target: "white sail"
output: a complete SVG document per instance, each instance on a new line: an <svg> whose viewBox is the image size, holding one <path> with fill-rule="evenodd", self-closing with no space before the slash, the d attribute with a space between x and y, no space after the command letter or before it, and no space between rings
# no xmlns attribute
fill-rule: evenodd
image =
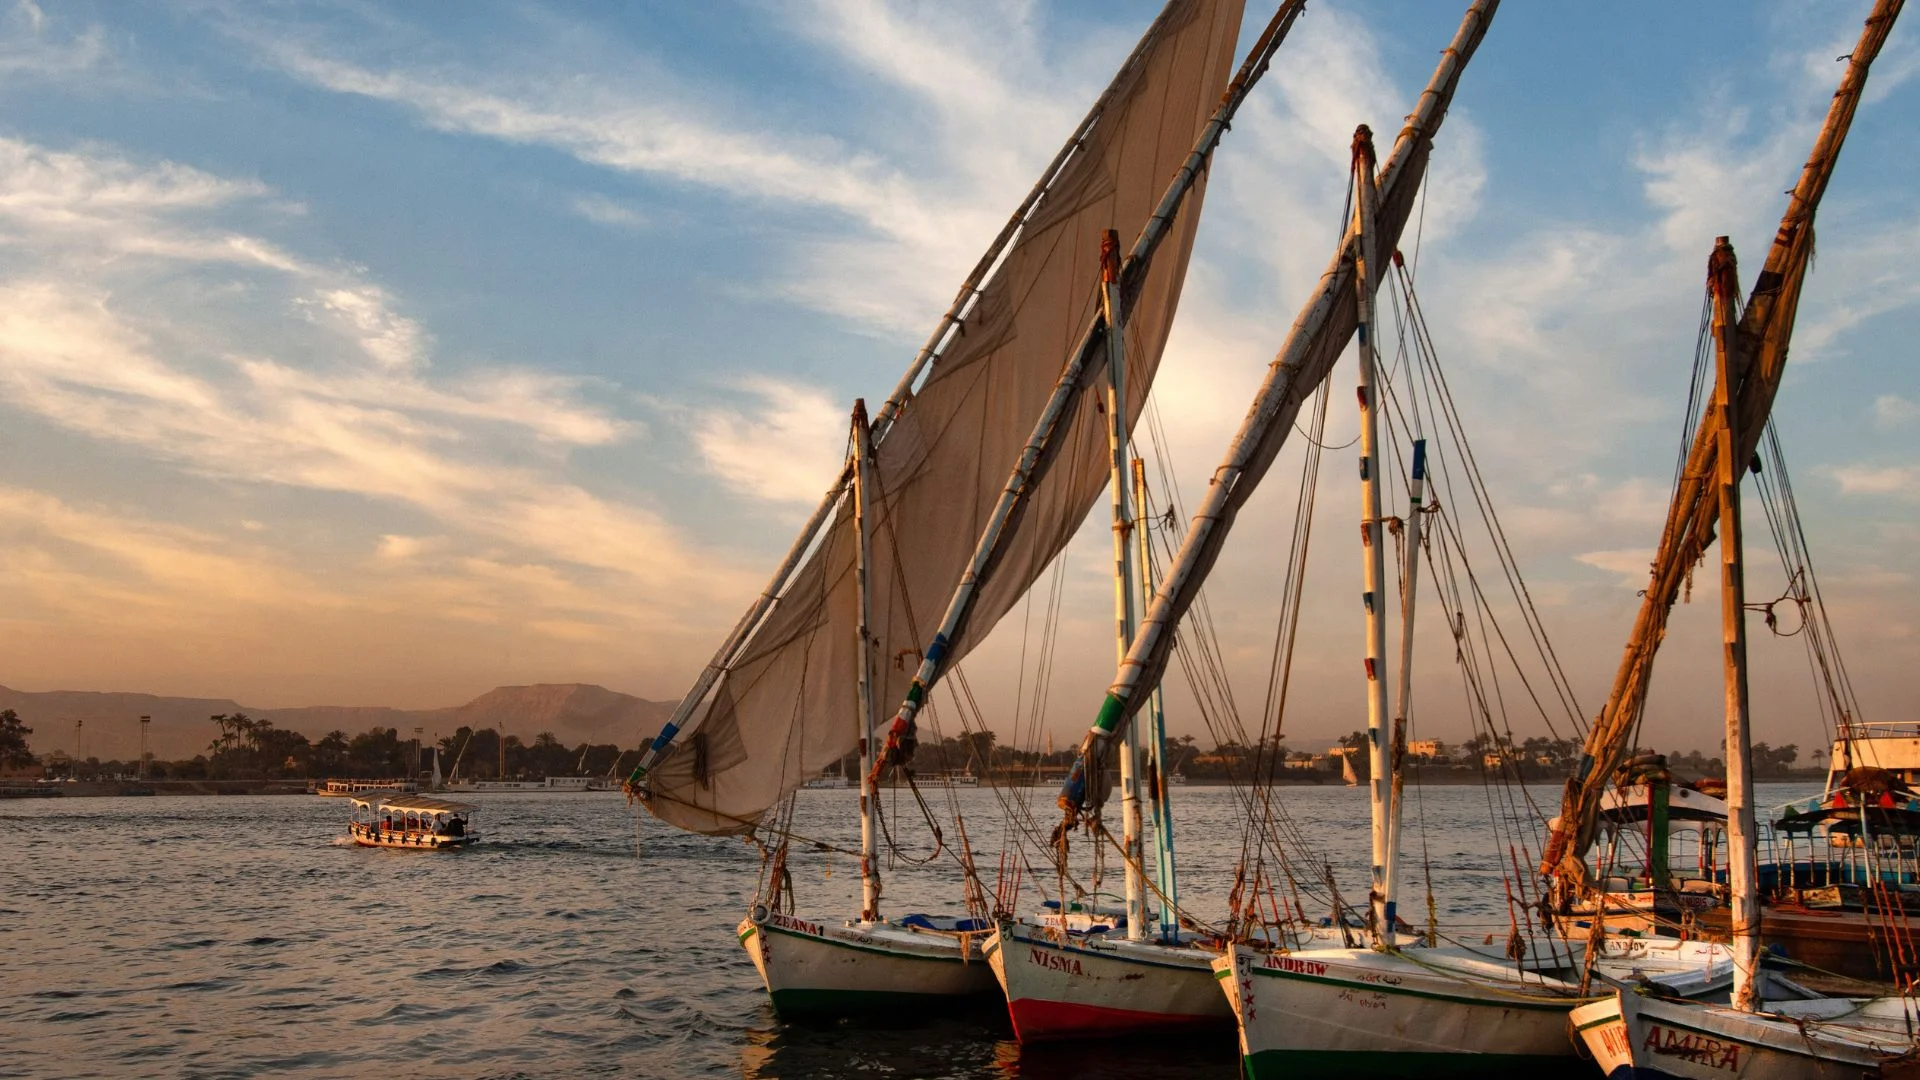
<svg viewBox="0 0 1920 1080"><path fill-rule="evenodd" d="M881 701L900 700L920 659L919 650L942 615L1015 459L1098 306L1099 242L1108 228L1130 237L1140 231L1219 100L1232 64L1242 0L1174 0L1156 25L1153 40L1117 83L1078 152L1067 161L966 319L964 333L933 363L919 391L907 400L874 455L872 626L880 665L874 690ZM690 830L718 833L745 830L786 793L858 746L853 540L850 514L839 513L755 633L722 674L678 749L649 773L648 806L665 821ZM1094 399L1081 396L1067 419L1054 457L1031 493L1017 530L982 589L966 631L951 644L950 657L963 656L1015 602L1076 530L1106 483L1106 435ZM1126 324L1133 420L1151 382L1179 296L1203 192L1197 182L1149 270Z"/></svg>

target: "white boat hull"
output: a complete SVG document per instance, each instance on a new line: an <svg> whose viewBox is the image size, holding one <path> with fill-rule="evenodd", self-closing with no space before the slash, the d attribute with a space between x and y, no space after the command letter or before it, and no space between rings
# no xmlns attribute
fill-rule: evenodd
<svg viewBox="0 0 1920 1080"><path fill-rule="evenodd" d="M421 831L375 830L356 822L349 825L349 833L356 845L361 846L407 850L432 850L453 849L471 845L479 840L479 835L470 832L455 836Z"/></svg>
<svg viewBox="0 0 1920 1080"><path fill-rule="evenodd" d="M1888 1062L1914 1050L1897 999L1872 1002L1841 1017L1820 1017L1818 1013L1854 1008L1853 1003L1832 1001L1780 1003L1770 1007L1815 1013L1814 1018L1742 1013L1731 1008L1650 997L1624 991L1573 1011L1575 1031L1611 1080L1710 1078L1730 1080L1832 1080L1837 1077L1879 1077Z"/></svg>
<svg viewBox="0 0 1920 1080"><path fill-rule="evenodd" d="M986 957L1006 996L1016 1036L1022 1043L1180 1031L1231 1030L1234 1015L1217 988L1211 965L1216 954L1188 946L1130 941L1107 934L1076 938L1023 920L1004 920L985 946Z"/></svg>
<svg viewBox="0 0 1920 1080"><path fill-rule="evenodd" d="M1213 964L1238 1019L1244 1075L1250 1080L1284 1076L1485 1076L1504 1073L1555 1077L1577 1067L1567 1029L1568 1011L1581 1000L1567 995L1565 985L1534 978L1522 982L1513 970L1460 949L1420 950L1420 959L1363 949L1322 949L1276 954L1238 946Z"/></svg>
<svg viewBox="0 0 1920 1080"><path fill-rule="evenodd" d="M825 1019L912 1009L934 999L977 997L990 1002L999 989L979 947L985 934L926 930L889 923L838 923L774 913L759 921L749 917L738 926L738 934L765 983L776 1013L786 1019Z"/></svg>

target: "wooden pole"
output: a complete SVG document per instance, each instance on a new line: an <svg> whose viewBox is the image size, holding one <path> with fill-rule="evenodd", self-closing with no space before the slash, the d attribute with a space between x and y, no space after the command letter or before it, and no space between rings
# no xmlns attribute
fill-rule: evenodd
<svg viewBox="0 0 1920 1080"><path fill-rule="evenodd" d="M876 724L873 676L872 600L870 586L871 555L870 470L872 453L871 434L864 398L855 401L852 419L852 435L855 448L853 467L853 505L856 537L857 639L857 695L862 765L860 805L861 837L862 920L878 921L881 886L877 857L877 771L874 767Z"/></svg>
<svg viewBox="0 0 1920 1080"><path fill-rule="evenodd" d="M1716 514L1710 478L1717 475L1719 409L1702 416L1653 561L1654 570L1604 709L1588 733L1583 757L1566 786L1559 822L1543 852L1541 872L1577 885L1589 877L1582 858L1597 834L1601 799L1631 744L1648 689L1654 659L1680 591L1713 538ZM1827 186L1865 86L1868 73L1905 1L1878 0L1862 31L1773 240L1764 269L1757 279L1729 348L1736 354L1728 364L1736 383L1730 390L1745 437L1735 441L1733 457L1743 463L1753 452L1783 375L1800 290L1813 250L1815 212Z"/></svg>
<svg viewBox="0 0 1920 1080"><path fill-rule="evenodd" d="M1375 245L1375 157L1371 129L1362 124L1355 133L1353 148L1356 322L1360 424L1361 535L1363 542L1363 603L1366 634L1364 669L1366 679L1371 850L1370 922L1378 948L1391 948L1394 944L1390 862L1391 768L1389 746L1385 614L1384 545L1378 439L1378 389L1373 329L1375 292L1381 275Z"/></svg>
<svg viewBox="0 0 1920 1080"><path fill-rule="evenodd" d="M1137 627L1137 579L1130 536L1133 519L1128 471L1129 445L1126 417L1125 317L1120 292L1119 240L1116 231L1107 230L1101 244L1101 303L1107 327L1106 341L1108 345L1106 398L1107 432L1110 451L1110 485L1114 564L1115 620L1117 659L1123 661ZM1139 780L1141 747L1137 727L1129 727L1119 765L1122 816L1127 937L1136 941L1145 939L1147 890L1142 879L1142 819Z"/></svg>
<svg viewBox="0 0 1920 1080"><path fill-rule="evenodd" d="M1156 686L1147 706L1148 753L1154 764L1153 774L1155 787L1152 811L1155 824L1155 851L1160 895L1165 903L1160 925L1162 941L1178 941L1178 895L1173 824L1169 785L1170 768L1165 756L1166 735L1163 705L1160 689ZM1139 582L1137 593L1142 609L1151 602L1154 586L1152 567L1149 524L1151 519L1144 461L1136 455L1132 462L1137 577Z"/></svg>
<svg viewBox="0 0 1920 1080"><path fill-rule="evenodd" d="M1740 487L1745 462L1735 455L1740 442L1731 388L1730 331L1738 298L1737 263L1728 237L1719 237L1709 263L1716 365L1714 407L1720 418L1717 476L1722 559L1722 599L1725 681L1726 762L1731 934L1734 968L1733 1006L1748 1012L1758 1008L1759 918L1757 870L1757 829L1752 800L1752 757L1748 693Z"/></svg>
<svg viewBox="0 0 1920 1080"><path fill-rule="evenodd" d="M1386 881L1387 909L1390 916L1394 915L1399 893L1399 851L1403 812L1404 770L1412 688L1412 664L1419 564L1422 537L1423 509L1427 462L1425 439L1414 439L1409 490L1409 509L1405 520L1403 538L1405 546L1402 573L1402 617L1397 699L1392 724L1389 763L1391 788L1388 849L1391 854L1387 866Z"/></svg>

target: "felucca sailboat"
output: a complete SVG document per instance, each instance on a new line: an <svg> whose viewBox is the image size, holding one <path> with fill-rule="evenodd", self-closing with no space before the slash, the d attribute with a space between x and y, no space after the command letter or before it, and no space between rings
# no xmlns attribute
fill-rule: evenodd
<svg viewBox="0 0 1920 1080"><path fill-rule="evenodd" d="M1712 407L1701 420L1655 563L1654 584L1648 591L1607 715L1595 727L1582 773L1569 782L1561 829L1547 867L1575 884L1583 883L1579 841L1591 837L1595 789L1604 785L1637 724L1649 669L1676 592L1670 584L1700 560L1717 527L1721 547L1727 749L1728 875L1731 932L1736 968L1732 1003L1723 1006L1673 1000L1650 991L1621 990L1572 1014L1580 1036L1613 1078L1730 1076L1790 1080L1851 1074L1875 1077L1920 1074L1920 1010L1912 997L1766 1001L1766 974L1762 969L1757 827L1754 813L1747 663L1745 577L1740 488L1761 441L1785 363L1800 292L1813 252L1814 216L1861 98L1868 73L1903 5L1901 0L1879 0L1866 23L1751 295L1741 309L1735 255L1726 237L1718 238L1708 266L1715 376Z"/></svg>
<svg viewBox="0 0 1920 1080"><path fill-rule="evenodd" d="M1094 393L1114 352L1105 307L1116 300L1125 310L1126 399L1118 427L1129 431L1152 380L1178 299L1205 186L1205 166L1240 98L1222 99L1242 15L1242 0L1170 0L980 261L894 391L869 421L856 410L849 461L762 593L735 627L628 779L628 789L663 821L699 833L753 835L770 843L765 885L739 931L781 1015L836 1015L996 990L977 941L987 913L975 881L966 913L883 915L880 783L887 773L909 784L916 715L936 682L988 632L1067 543L1106 484L1109 430ZM861 754L861 910L853 917L797 916L780 869L786 829L775 809L809 777L856 750ZM1136 238L1108 282L1099 246L1113 233ZM904 702L881 747L874 711L883 700Z"/></svg>

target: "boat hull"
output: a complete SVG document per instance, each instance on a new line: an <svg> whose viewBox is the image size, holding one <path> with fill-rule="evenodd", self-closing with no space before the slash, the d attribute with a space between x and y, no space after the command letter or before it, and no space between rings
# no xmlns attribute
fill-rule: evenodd
<svg viewBox="0 0 1920 1080"><path fill-rule="evenodd" d="M1912 1044L1897 1031L1838 1030L1819 1023L1806 1025L1781 1017L1740 1013L1727 1007L1693 1004L1623 992L1573 1010L1572 1019L1576 1033L1611 1080L1719 1080L1826 1080L1838 1076L1880 1076L1881 1067Z"/></svg>
<svg viewBox="0 0 1920 1080"><path fill-rule="evenodd" d="M457 836L450 836L416 832L406 833L383 831L376 832L355 825L350 827L350 834L355 844L359 846L402 850L425 851L458 849L476 843L480 837L476 834L470 833Z"/></svg>
<svg viewBox="0 0 1920 1080"><path fill-rule="evenodd" d="M1005 919L985 946L986 957L1005 995L1016 1037L1023 1043L1158 1033L1232 1030L1234 1015L1217 988L1210 965L1215 955L1192 947L1109 939L1109 935L1081 938L1056 934L1041 925Z"/></svg>
<svg viewBox="0 0 1920 1080"><path fill-rule="evenodd" d="M1244 1074L1251 1080L1298 1075L1321 1077L1558 1076L1578 1067L1566 1027L1568 1011L1578 1000L1541 991L1538 983L1499 985L1501 967L1471 954L1434 949L1418 963L1399 955L1356 949L1325 949L1277 955L1238 946L1212 965L1238 1018ZM1475 978L1455 977L1446 968L1471 973Z"/></svg>
<svg viewBox="0 0 1920 1080"><path fill-rule="evenodd" d="M847 925L771 912L760 921L750 917L739 924L738 935L762 977L777 1015L788 1020L828 1020L861 1016L907 1016L931 1002L966 998L989 1004L999 989L980 949L979 935L932 931L883 923Z"/></svg>

